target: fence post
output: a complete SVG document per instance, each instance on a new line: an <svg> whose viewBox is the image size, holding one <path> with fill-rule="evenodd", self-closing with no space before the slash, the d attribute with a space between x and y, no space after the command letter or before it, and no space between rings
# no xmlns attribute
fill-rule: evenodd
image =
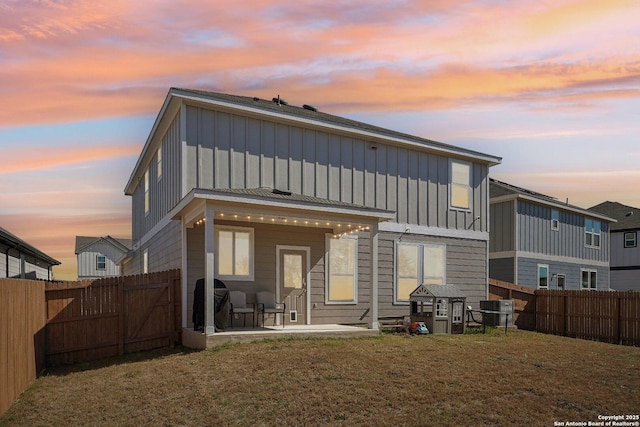
<svg viewBox="0 0 640 427"><path fill-rule="evenodd" d="M124 355L125 333L125 319L124 284L124 277L121 276L118 282L118 304L119 308L118 313L119 335L118 351L120 356Z"/></svg>
<svg viewBox="0 0 640 427"><path fill-rule="evenodd" d="M567 295L563 295L562 298L563 308L562 312L563 324L562 336L566 336L567 334L567 320L568 316L567 311Z"/></svg>
<svg viewBox="0 0 640 427"><path fill-rule="evenodd" d="M617 344L622 344L621 333L620 334L621 316L621 300L620 296L616 296L616 307L615 322L614 329L615 339Z"/></svg>

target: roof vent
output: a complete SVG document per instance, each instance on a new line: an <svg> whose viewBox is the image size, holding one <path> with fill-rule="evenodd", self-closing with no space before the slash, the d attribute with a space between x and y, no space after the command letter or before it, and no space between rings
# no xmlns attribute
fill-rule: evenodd
<svg viewBox="0 0 640 427"><path fill-rule="evenodd" d="M281 195L290 196L293 194L289 191L281 190L277 189L273 189L272 192L274 194Z"/></svg>
<svg viewBox="0 0 640 427"><path fill-rule="evenodd" d="M253 101L257 101L256 102L260 100L260 98L258 97L253 97Z"/></svg>
<svg viewBox="0 0 640 427"><path fill-rule="evenodd" d="M635 212L631 211L629 212L624 216L628 217L632 215L633 215L633 213Z"/></svg>
<svg viewBox="0 0 640 427"><path fill-rule="evenodd" d="M305 104L303 106L304 109L315 112L317 111L317 108L313 106Z"/></svg>
<svg viewBox="0 0 640 427"><path fill-rule="evenodd" d="M288 105L288 102L285 100L280 98L280 96L279 94L277 98L275 98L275 97L271 100L275 103L279 105Z"/></svg>

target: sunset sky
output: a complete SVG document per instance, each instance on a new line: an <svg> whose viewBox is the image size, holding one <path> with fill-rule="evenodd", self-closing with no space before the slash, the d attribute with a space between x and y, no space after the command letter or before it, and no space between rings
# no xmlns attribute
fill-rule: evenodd
<svg viewBox="0 0 640 427"><path fill-rule="evenodd" d="M0 0L0 225L63 263L53 270L57 279L76 278L75 235L130 237L131 200L122 191L170 86L269 98L279 95L295 105L312 104L326 112L502 157L504 163L490 170L494 178L554 196L586 208L608 199L640 208L640 0L548 0L310 1L246 0L242 1L142 0L87 1L83 0Z"/></svg>

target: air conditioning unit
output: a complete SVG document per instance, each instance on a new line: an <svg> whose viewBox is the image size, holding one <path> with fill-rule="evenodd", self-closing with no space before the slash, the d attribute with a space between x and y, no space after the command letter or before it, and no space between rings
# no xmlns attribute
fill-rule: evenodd
<svg viewBox="0 0 640 427"><path fill-rule="evenodd" d="M484 321L486 326L505 326L505 321L507 321L507 326L514 326L514 305L513 300L486 300L484 301L480 301L480 309L492 312L494 313L482 313ZM506 318L508 313L508 319Z"/></svg>

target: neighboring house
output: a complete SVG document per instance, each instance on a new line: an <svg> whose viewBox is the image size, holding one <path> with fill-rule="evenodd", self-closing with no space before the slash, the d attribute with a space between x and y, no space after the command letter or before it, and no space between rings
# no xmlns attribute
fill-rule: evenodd
<svg viewBox="0 0 640 427"><path fill-rule="evenodd" d="M0 278L15 278L30 279L53 280L52 267L61 263L27 243L3 228L0 227Z"/></svg>
<svg viewBox="0 0 640 427"><path fill-rule="evenodd" d="M609 226L616 220L604 215L564 203L552 197L492 179L490 189L491 226L490 231L490 277L496 279L536 289L596 290L609 290Z"/></svg>
<svg viewBox="0 0 640 427"><path fill-rule="evenodd" d="M223 281L229 289L244 291L251 302L257 291L269 291L286 304L286 322L308 324L366 324L377 328L379 318L402 316L409 314L409 294L420 284L456 284L474 306L488 295L488 261L489 167L500 163L500 158L326 114L310 106L292 107L278 97L271 100L173 88L168 94L124 191L132 197L132 224L133 252L123 263L124 275L181 267L183 276L183 327L190 327L195 283L198 278L205 278L206 295L213 296L214 277ZM207 298L205 310L206 334L213 334L213 300Z"/></svg>
<svg viewBox="0 0 640 427"><path fill-rule="evenodd" d="M640 232L640 209L613 202L607 201L588 209L618 220L610 228L611 241L610 246L611 253L610 258L610 272L611 288L620 291L632 290L640 291L640 245L638 245L638 239Z"/></svg>
<svg viewBox="0 0 640 427"><path fill-rule="evenodd" d="M114 238L110 236L102 237L96 237L76 236L75 247L75 253L77 256L77 271L79 280L88 279L93 279L105 277L119 276L121 272L118 262L125 257L127 253L132 247L132 243L131 239L126 239Z"/></svg>

